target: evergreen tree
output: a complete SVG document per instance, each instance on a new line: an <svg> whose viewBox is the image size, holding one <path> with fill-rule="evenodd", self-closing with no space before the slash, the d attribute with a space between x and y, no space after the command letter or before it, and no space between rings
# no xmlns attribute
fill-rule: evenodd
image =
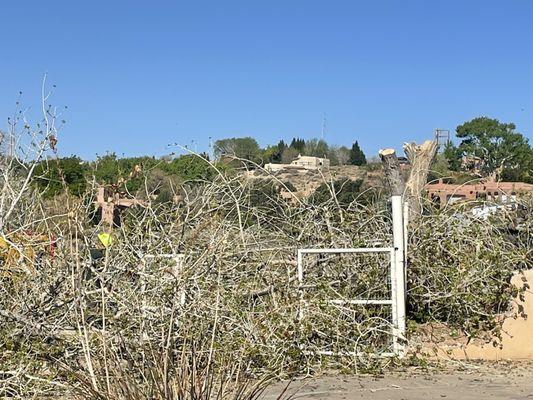
<svg viewBox="0 0 533 400"><path fill-rule="evenodd" d="M297 138L293 138L289 147L296 150L300 153L303 153L305 148L305 142L303 139Z"/></svg>
<svg viewBox="0 0 533 400"><path fill-rule="evenodd" d="M461 154L458 148L450 141L444 147L443 154L446 160L448 165L448 169L451 171L459 171L461 167Z"/></svg>
<svg viewBox="0 0 533 400"><path fill-rule="evenodd" d="M272 156L270 160L270 162L279 163L281 163L282 159L282 155L283 153L287 148L287 147L286 143L282 140L281 139L275 147L275 151Z"/></svg>
<svg viewBox="0 0 533 400"><path fill-rule="evenodd" d="M517 131L514 123L502 123L496 119L485 117L478 117L461 125L456 128L456 136L462 140L458 147L459 155L470 157L478 157L481 161L480 169L482 174L498 180L502 175L513 179L528 179L533 156L533 150L529 144L528 139Z"/></svg>
<svg viewBox="0 0 533 400"><path fill-rule="evenodd" d="M355 141L350 151L350 155L349 162L351 165L355 165L359 166L364 165L367 163L366 157L365 155L359 146L358 141Z"/></svg>
<svg viewBox="0 0 533 400"><path fill-rule="evenodd" d="M286 142L285 144L284 140L280 140L277 145L277 148L280 154L284 152L283 151L287 148Z"/></svg>

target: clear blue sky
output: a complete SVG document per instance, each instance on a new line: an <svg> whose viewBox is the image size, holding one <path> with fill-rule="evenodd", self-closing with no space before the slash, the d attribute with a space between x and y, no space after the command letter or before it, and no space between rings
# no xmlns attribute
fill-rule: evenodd
<svg viewBox="0 0 533 400"><path fill-rule="evenodd" d="M474 116L485 115L516 123L519 131L532 138L533 126L533 0L362 1L120 1L4 1L1 7L0 40L2 52L0 63L0 127L6 127L6 118L14 111L19 90L23 91L23 103L34 110L38 107L43 74L47 72L49 84L56 84L52 101L57 106L67 105L66 124L58 141L63 155L74 153L88 159L109 150L130 155L169 153L166 144L176 142L206 150L209 138L252 135L263 145L298 136L305 138L319 137L324 112L327 119L326 138L329 142L348 145L357 138L366 152L374 155L380 147L400 147L403 141L429 138L435 128L453 128Z"/></svg>

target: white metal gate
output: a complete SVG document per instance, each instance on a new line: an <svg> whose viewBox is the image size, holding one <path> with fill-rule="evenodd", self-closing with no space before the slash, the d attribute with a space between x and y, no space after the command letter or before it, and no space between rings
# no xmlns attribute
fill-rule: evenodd
<svg viewBox="0 0 533 400"><path fill-rule="evenodd" d="M403 357L405 350L405 326L406 322L405 309L405 270L404 266L405 254L405 241L406 233L405 228L406 208L402 203L402 196L392 196L393 247L353 248L315 248L299 249L297 257L298 277L301 302L305 303L303 294L306 289L306 283L305 258L310 255L334 255L351 254L355 255L374 254L388 255L390 259L387 272L390 285L387 298L331 298L327 300L331 304L341 306L349 305L391 307L391 317L390 324L387 324L392 342L391 351L382 352L378 355L383 357L392 356ZM321 350L317 352L326 355L332 355L338 353L330 350ZM358 356L360 351L344 351L343 354ZM303 318L303 306L300 311L300 318Z"/></svg>

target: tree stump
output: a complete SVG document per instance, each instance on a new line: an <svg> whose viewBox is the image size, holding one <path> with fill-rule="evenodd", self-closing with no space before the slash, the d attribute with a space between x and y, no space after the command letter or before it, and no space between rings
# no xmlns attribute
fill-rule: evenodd
<svg viewBox="0 0 533 400"><path fill-rule="evenodd" d="M384 149L379 151L379 155L382 161L384 168L385 179L387 180L392 196L397 195L404 195L405 186L401 174L400 169L400 165L398 160L394 149Z"/></svg>
<svg viewBox="0 0 533 400"><path fill-rule="evenodd" d="M406 155L410 163L410 174L406 184L404 182L401 175L400 166L394 149L388 149L380 150L379 154L383 164L385 176L391 191L391 195L403 195L409 206L410 219L414 220L420 216L422 211L422 193L427 182L427 177L429 169L437 150L437 142L428 140L421 145L414 143L405 143L403 147Z"/></svg>
<svg viewBox="0 0 533 400"><path fill-rule="evenodd" d="M437 143L433 140L427 140L421 146L414 143L405 143L403 147L405 153L411 165L411 171L406 186L406 195L409 206L411 219L416 219L422 214L422 193L427 182L427 178L430 166L435 156L437 149Z"/></svg>

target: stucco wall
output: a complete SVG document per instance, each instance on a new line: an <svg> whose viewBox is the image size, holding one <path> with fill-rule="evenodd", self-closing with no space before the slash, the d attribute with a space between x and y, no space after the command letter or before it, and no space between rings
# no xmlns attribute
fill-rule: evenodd
<svg viewBox="0 0 533 400"><path fill-rule="evenodd" d="M533 360L533 271L530 270L514 276L512 281L517 287L522 287L524 283L523 279L525 278L530 287L524 294L523 301L516 299L515 310L520 303L524 308L524 312L529 317L506 318L502 327L502 337L501 346L495 346L490 343L486 344L480 343L471 343L467 344L465 339L456 340L454 344L449 341L437 343L424 343L424 353L433 355L438 358L454 359L505 360Z"/></svg>

